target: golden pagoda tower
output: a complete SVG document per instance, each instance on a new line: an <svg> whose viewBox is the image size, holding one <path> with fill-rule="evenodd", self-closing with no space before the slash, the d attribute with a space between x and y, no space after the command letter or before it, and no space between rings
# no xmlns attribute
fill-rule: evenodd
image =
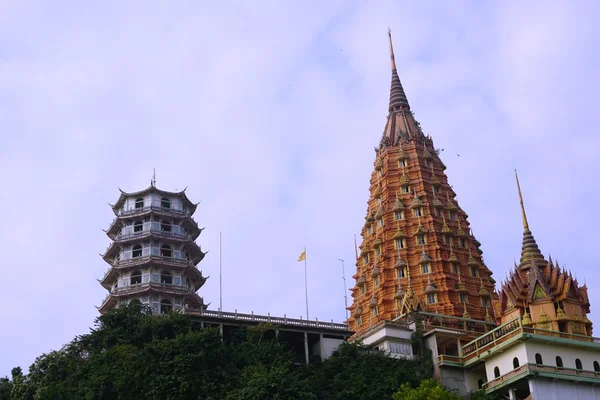
<svg viewBox="0 0 600 400"><path fill-rule="evenodd" d="M350 329L359 333L381 321L388 321L414 311L427 312L482 321L496 319L495 315L490 317L491 300L496 298L492 273L483 262L480 244L470 232L467 214L462 210L444 172L446 168L429 136L424 134L411 109L397 71L390 31L389 36L392 72L389 111L383 135L377 149L369 188L370 192L360 248L360 254L356 261L355 287L351 289L353 299L349 321Z"/></svg>

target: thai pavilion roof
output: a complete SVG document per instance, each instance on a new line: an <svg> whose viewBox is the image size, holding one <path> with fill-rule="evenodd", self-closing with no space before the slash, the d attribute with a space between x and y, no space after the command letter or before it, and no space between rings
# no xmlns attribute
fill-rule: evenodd
<svg viewBox="0 0 600 400"><path fill-rule="evenodd" d="M194 203L187 197L186 192L187 187L181 191L177 192L164 191L159 189L154 185L150 185L150 186L143 190L135 192L126 192L118 188L121 194L119 198L114 205L110 205L114 212L116 216L119 210L127 198L132 197L142 196L151 193L157 193L161 195L168 196L174 196L178 197L182 200L184 207L190 210L191 215L195 212L196 208L199 203Z"/></svg>

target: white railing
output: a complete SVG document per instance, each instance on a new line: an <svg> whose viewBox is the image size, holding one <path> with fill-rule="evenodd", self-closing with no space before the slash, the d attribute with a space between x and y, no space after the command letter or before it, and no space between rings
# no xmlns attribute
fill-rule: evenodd
<svg viewBox="0 0 600 400"><path fill-rule="evenodd" d="M185 209L179 209L164 207L161 206L159 202L158 204L153 204L149 206L146 206L138 208L132 208L121 210L119 211L119 215L123 216L128 215L139 213L143 213L151 210L155 211L159 211L172 213L182 215L188 214L188 211Z"/></svg>
<svg viewBox="0 0 600 400"><path fill-rule="evenodd" d="M269 323L277 325L283 325L303 327L308 327L349 331L348 327L346 324L330 322L322 322L317 319L313 320L308 320L289 318L287 316L281 317L276 317L268 315L257 315L253 313L249 314L238 313L237 311L233 312L214 311L198 309L184 308L184 313L192 315L196 315L245 322Z"/></svg>
<svg viewBox="0 0 600 400"><path fill-rule="evenodd" d="M146 282L135 284L122 286L111 289L111 293L118 293L130 291L134 291L151 287L173 290L186 293L195 292L191 287L158 282Z"/></svg>

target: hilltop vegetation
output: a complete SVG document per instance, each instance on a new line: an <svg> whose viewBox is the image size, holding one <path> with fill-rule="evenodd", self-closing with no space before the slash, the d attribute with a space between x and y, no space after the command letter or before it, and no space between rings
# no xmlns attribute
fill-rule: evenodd
<svg viewBox="0 0 600 400"><path fill-rule="evenodd" d="M258 326L240 330L234 335L223 340L216 329L200 329L193 318L175 313L159 318L151 316L148 308L133 305L119 308L99 317L90 333L77 337L63 349L39 356L25 374L18 368L13 369L11 379L0 379L0 399L28 400L63 399L167 399L171 400L204 399L222 400L273 399L377 400L386 399L417 399L430 397L414 397L421 393L444 393L442 399L458 398L430 381L432 370L431 358L417 336L414 346L421 356L416 360L401 360L390 358L379 352L368 352L356 344L344 344L329 360L303 365L286 346L265 333L274 327Z"/></svg>

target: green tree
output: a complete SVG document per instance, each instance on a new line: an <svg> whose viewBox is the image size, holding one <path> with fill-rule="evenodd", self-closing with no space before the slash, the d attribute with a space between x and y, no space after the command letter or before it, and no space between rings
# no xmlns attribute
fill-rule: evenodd
<svg viewBox="0 0 600 400"><path fill-rule="evenodd" d="M444 388L438 383L432 379L428 379L422 381L417 388L411 387L409 383L402 384L400 390L393 395L393 400L461 400L461 397L456 394L449 391Z"/></svg>
<svg viewBox="0 0 600 400"><path fill-rule="evenodd" d="M0 400L10 400L10 396L12 388L12 383L7 376L3 378L0 378Z"/></svg>

